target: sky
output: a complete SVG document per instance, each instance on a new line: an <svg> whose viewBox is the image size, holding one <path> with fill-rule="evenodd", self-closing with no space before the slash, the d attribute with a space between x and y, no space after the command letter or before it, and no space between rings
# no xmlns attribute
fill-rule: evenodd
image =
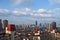
<svg viewBox="0 0 60 40"><path fill-rule="evenodd" d="M38 22L39 23L43 23L55 21L58 23L60 23L60 0L0 0L0 19L5 20L6 19L10 22L8 23L19 24L26 24L24 23L29 24L35 23L36 19Z"/></svg>

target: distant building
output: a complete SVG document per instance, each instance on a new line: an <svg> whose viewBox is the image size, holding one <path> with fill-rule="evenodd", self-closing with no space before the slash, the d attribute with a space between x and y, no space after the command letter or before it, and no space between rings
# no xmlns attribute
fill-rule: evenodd
<svg viewBox="0 0 60 40"><path fill-rule="evenodd" d="M5 31L8 24L8 20L3 20L3 28Z"/></svg>
<svg viewBox="0 0 60 40"><path fill-rule="evenodd" d="M53 27L50 27L50 31L51 33L55 33L55 31Z"/></svg>
<svg viewBox="0 0 60 40"><path fill-rule="evenodd" d="M37 19L35 22L36 27L38 23L37 24Z"/></svg>
<svg viewBox="0 0 60 40"><path fill-rule="evenodd" d="M6 28L6 33L12 34L11 33L11 31L15 31L16 29L15 25L13 24L8 24L8 26Z"/></svg>
<svg viewBox="0 0 60 40"><path fill-rule="evenodd" d="M40 26L41 29L43 27L41 22L39 26Z"/></svg>
<svg viewBox="0 0 60 40"><path fill-rule="evenodd" d="M52 26L53 29L56 29L56 22L52 22L51 26Z"/></svg>
<svg viewBox="0 0 60 40"><path fill-rule="evenodd" d="M34 36L33 35L33 40L40 40L40 30L36 28L35 28L33 32Z"/></svg>
<svg viewBox="0 0 60 40"><path fill-rule="evenodd" d="M2 31L2 20L0 18L0 31Z"/></svg>

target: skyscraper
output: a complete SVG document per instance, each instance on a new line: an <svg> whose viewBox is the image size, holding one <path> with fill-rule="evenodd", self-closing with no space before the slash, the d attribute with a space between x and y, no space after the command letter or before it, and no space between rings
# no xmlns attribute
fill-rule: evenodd
<svg viewBox="0 0 60 40"><path fill-rule="evenodd" d="M35 24L37 27L37 21L36 19Z"/></svg>
<svg viewBox="0 0 60 40"><path fill-rule="evenodd" d="M0 31L2 31L2 20L0 18Z"/></svg>
<svg viewBox="0 0 60 40"><path fill-rule="evenodd" d="M51 24L53 29L56 29L56 22L52 22L52 24Z"/></svg>
<svg viewBox="0 0 60 40"><path fill-rule="evenodd" d="M8 20L3 20L3 29L5 30L8 24Z"/></svg>

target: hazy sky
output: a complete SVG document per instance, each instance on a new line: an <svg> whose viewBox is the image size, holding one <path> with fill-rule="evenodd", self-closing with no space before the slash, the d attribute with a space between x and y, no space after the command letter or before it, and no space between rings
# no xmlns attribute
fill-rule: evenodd
<svg viewBox="0 0 60 40"><path fill-rule="evenodd" d="M0 19L8 19L9 21L9 23L19 24L22 23L34 23L36 19L39 23L42 22L48 22L55 21L59 23L60 21L60 0L0 0Z"/></svg>

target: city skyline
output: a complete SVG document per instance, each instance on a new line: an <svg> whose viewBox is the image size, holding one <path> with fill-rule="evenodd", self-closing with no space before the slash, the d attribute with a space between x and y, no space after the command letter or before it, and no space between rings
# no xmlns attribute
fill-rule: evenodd
<svg viewBox="0 0 60 40"><path fill-rule="evenodd" d="M19 24L22 23L28 23L26 24L31 23L35 23L36 19L40 24L40 22L44 23L42 22L49 22L56 21L58 24L60 21L60 0L0 0L0 19L3 19L1 20L5 19L9 20L9 23Z"/></svg>

